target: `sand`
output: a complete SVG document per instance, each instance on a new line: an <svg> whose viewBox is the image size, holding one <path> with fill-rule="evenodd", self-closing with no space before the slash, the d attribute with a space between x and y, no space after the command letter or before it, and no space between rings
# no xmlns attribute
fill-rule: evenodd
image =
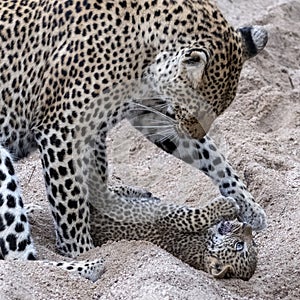
<svg viewBox="0 0 300 300"><path fill-rule="evenodd" d="M300 33L300 1L256 0L218 0L219 6L234 26L254 24L264 25L269 30L269 42L262 54L247 63L242 73L237 97L231 106L214 124L210 133L247 185L255 198L265 209L268 216L268 228L255 236L260 248L258 270L250 281L232 280L214 280L206 273L194 269L161 249L147 242L113 242L94 249L79 258L93 258L104 257L106 261L106 271L100 280L94 283L80 277L52 267L47 267L39 262L14 262L0 261L0 299L146 299L271 299L300 299L300 161ZM128 184L143 186L166 201L198 206L218 195L218 191L203 174L178 160L162 152L123 122L115 128L109 137L110 174ZM34 212L31 221L33 235L40 259L62 260L55 250L54 229L44 191L44 186L38 153L17 164L26 204L33 202L41 208Z"/></svg>

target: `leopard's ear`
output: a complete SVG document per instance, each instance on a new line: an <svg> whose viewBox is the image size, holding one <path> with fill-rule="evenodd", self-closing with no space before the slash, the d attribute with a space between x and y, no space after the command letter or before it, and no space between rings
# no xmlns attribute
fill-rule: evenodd
<svg viewBox="0 0 300 300"><path fill-rule="evenodd" d="M208 258L207 259L208 265L208 269L209 273L215 278L220 279L226 278L224 277L228 276L234 272L234 270L232 266L228 264L223 264L218 258L211 256Z"/></svg>
<svg viewBox="0 0 300 300"><path fill-rule="evenodd" d="M190 79L194 86L198 84L201 80L203 75L203 73L206 67L209 62L210 57L209 52L207 49L203 48L192 48L190 49L186 49L183 54L181 61L181 62L185 69L188 77Z"/></svg>
<svg viewBox="0 0 300 300"><path fill-rule="evenodd" d="M268 32L263 27L259 26L252 26L248 27L242 27L238 29L238 32L240 32L242 38L243 46L243 52L244 60L246 60L257 55L257 54L263 50L267 43L268 39Z"/></svg>

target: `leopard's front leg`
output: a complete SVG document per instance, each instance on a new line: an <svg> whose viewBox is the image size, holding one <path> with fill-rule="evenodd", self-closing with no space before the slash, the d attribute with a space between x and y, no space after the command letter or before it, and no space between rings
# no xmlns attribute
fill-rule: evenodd
<svg viewBox="0 0 300 300"><path fill-rule="evenodd" d="M238 216L239 220L252 225L253 229L257 231L262 230L266 227L266 215L262 207L254 201L253 197L247 189L245 185L239 177L236 172L221 153L220 153L212 139L208 136L206 136L200 140L191 139L187 137L178 138L178 144L172 154L202 171L211 178L218 187L222 195L226 197L231 197L235 199L240 208L240 211ZM168 144L162 144L161 146L164 150L168 151ZM188 143L189 147L185 147Z"/></svg>
<svg viewBox="0 0 300 300"><path fill-rule="evenodd" d="M169 139L159 132L159 123L163 126L168 122L172 123L168 120L173 118L173 116L168 116L168 112L164 111L158 113L154 113L146 109L139 114L134 113L128 118L132 125L144 134L146 138L165 151L193 166L208 175L219 188L222 195L226 197L231 197L235 199L240 208L239 219L244 222L251 224L254 230L258 231L266 228L266 216L264 211L260 205L255 203L254 199L244 184L240 179L235 171L220 152L211 138L207 135L199 141L181 133L179 135L176 128L170 125L169 132L173 131L174 139ZM161 105L155 106L155 100L152 111L157 108L161 109Z"/></svg>
<svg viewBox="0 0 300 300"><path fill-rule="evenodd" d="M36 253L30 233L29 223L27 217L25 208L23 207L23 203L17 177L16 177L11 156L4 148L0 147L0 258L5 259L14 259L35 260Z"/></svg>
<svg viewBox="0 0 300 300"><path fill-rule="evenodd" d="M214 183L218 186L222 196L231 197L235 199L240 208L239 217L240 221L242 221L252 225L253 229L257 231L265 229L267 225L266 220L266 215L262 207L254 201L253 197L235 171L225 158L219 151L213 140L208 136L206 136L199 141L191 140L192 151L194 159L192 165L201 170L212 179ZM195 152L197 148L198 160Z"/></svg>
<svg viewBox="0 0 300 300"><path fill-rule="evenodd" d="M93 248L93 243L90 234L90 217L88 201L90 192L88 185L85 179L87 172L85 158L85 152L88 146L79 136L75 138L77 132L60 128L57 130L53 129L49 130L41 126L36 133L36 139L40 149L47 194L50 205L55 227L57 247L61 254L71 257L74 257Z"/></svg>

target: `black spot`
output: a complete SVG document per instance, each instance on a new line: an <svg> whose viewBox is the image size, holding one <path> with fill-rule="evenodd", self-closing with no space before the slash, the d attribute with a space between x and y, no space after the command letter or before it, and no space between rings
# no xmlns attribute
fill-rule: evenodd
<svg viewBox="0 0 300 300"><path fill-rule="evenodd" d="M71 193L73 197L74 196L75 196L80 194L80 189L76 186L75 186Z"/></svg>
<svg viewBox="0 0 300 300"><path fill-rule="evenodd" d="M70 190L73 183L72 179L66 179L65 182L65 186L67 190Z"/></svg>
<svg viewBox="0 0 300 300"><path fill-rule="evenodd" d="M61 226L62 232L63 230L63 235L64 239L67 239L68 241L69 237L68 232L68 228L69 228L67 224L63 223ZM71 252L71 249L69 249L69 252ZM68 245L67 246L68 248Z"/></svg>
<svg viewBox="0 0 300 300"><path fill-rule="evenodd" d="M7 243L8 241L9 246L9 250L14 251L18 250L17 249L17 240L15 235L11 234L9 234L6 239Z"/></svg>
<svg viewBox="0 0 300 300"><path fill-rule="evenodd" d="M227 174L230 178L231 176L231 171L227 166L226 171Z"/></svg>
<svg viewBox="0 0 300 300"><path fill-rule="evenodd" d="M205 167L204 166L201 170L206 174L208 174L208 169Z"/></svg>
<svg viewBox="0 0 300 300"><path fill-rule="evenodd" d="M3 238L0 238L0 247L2 255L4 258L7 254L8 256L8 251L5 246L5 242L4 242Z"/></svg>
<svg viewBox="0 0 300 300"><path fill-rule="evenodd" d="M33 253L30 253L27 258L29 260L36 260L36 258Z"/></svg>
<svg viewBox="0 0 300 300"><path fill-rule="evenodd" d="M13 223L15 219L14 215L8 212L7 211L4 215L5 221L6 219L7 226L9 226Z"/></svg>
<svg viewBox="0 0 300 300"><path fill-rule="evenodd" d="M77 201L73 200L69 200L68 203L68 208L75 209L79 208L78 207L78 205Z"/></svg>
<svg viewBox="0 0 300 300"><path fill-rule="evenodd" d="M59 203L58 208L59 212L60 210L61 215L65 215L66 213L66 207L61 203Z"/></svg>
<svg viewBox="0 0 300 300"><path fill-rule="evenodd" d="M160 148L167 152L167 153L172 154L177 148L177 147L171 140L167 139L162 142L160 142L156 141L155 144Z"/></svg>
<svg viewBox="0 0 300 300"><path fill-rule="evenodd" d="M23 214L21 214L20 219L22 222L27 222L27 217Z"/></svg>
<svg viewBox="0 0 300 300"><path fill-rule="evenodd" d="M73 221L76 221L76 214L74 213L70 213L72 214L68 214L67 220L69 224L72 224Z"/></svg>
<svg viewBox="0 0 300 300"><path fill-rule="evenodd" d="M16 206L16 200L14 196L10 195L8 195L7 198L7 206L10 208L15 208Z"/></svg>
<svg viewBox="0 0 300 300"><path fill-rule="evenodd" d="M222 161L220 157L218 157L214 159L213 162L214 166L216 166L222 163Z"/></svg>
<svg viewBox="0 0 300 300"><path fill-rule="evenodd" d="M7 188L12 191L14 192L16 190L17 186L14 180L13 180L7 184Z"/></svg>
<svg viewBox="0 0 300 300"><path fill-rule="evenodd" d="M51 145L56 146L58 148L60 147L61 143L61 141L57 138L56 134L54 134L50 137L50 141Z"/></svg>
<svg viewBox="0 0 300 300"><path fill-rule="evenodd" d="M76 232L75 227L73 227L70 232L71 237L74 239L76 234Z"/></svg>
<svg viewBox="0 0 300 300"><path fill-rule="evenodd" d="M49 195L48 194L48 199L51 206L55 206L55 201L53 197Z"/></svg>
<svg viewBox="0 0 300 300"><path fill-rule="evenodd" d="M6 179L6 175L1 171L3 170L0 170L0 181L4 181Z"/></svg>
<svg viewBox="0 0 300 300"><path fill-rule="evenodd" d="M217 172L218 177L223 178L225 177L225 174L223 170Z"/></svg>
<svg viewBox="0 0 300 300"><path fill-rule="evenodd" d="M110 11L114 5L113 3L108 2L106 5L107 10Z"/></svg>
<svg viewBox="0 0 300 300"><path fill-rule="evenodd" d="M61 196L62 200L66 200L67 196L66 192L65 191L64 187L61 183L58 188L58 190Z"/></svg>
<svg viewBox="0 0 300 300"><path fill-rule="evenodd" d="M119 5L123 8L126 8L127 6L127 1L119 1Z"/></svg>
<svg viewBox="0 0 300 300"><path fill-rule="evenodd" d="M17 223L15 227L15 231L18 233L20 233L24 231L24 227L22 223Z"/></svg>
<svg viewBox="0 0 300 300"><path fill-rule="evenodd" d="M48 150L48 154L50 159L50 163L51 161L52 163L55 162L55 157L53 149L49 148Z"/></svg>
<svg viewBox="0 0 300 300"><path fill-rule="evenodd" d="M27 244L27 240L24 240L18 243L18 251L22 252L23 251L26 249Z"/></svg>
<svg viewBox="0 0 300 300"><path fill-rule="evenodd" d="M66 168L61 166L58 168L58 170L60 175L62 176L66 176L67 174L68 173Z"/></svg>
<svg viewBox="0 0 300 300"><path fill-rule="evenodd" d="M205 159L209 159L209 152L205 149L203 149L202 153Z"/></svg>
<svg viewBox="0 0 300 300"><path fill-rule="evenodd" d="M65 12L65 14L66 20L70 20L69 19L72 14L72 10L69 10Z"/></svg>
<svg viewBox="0 0 300 300"><path fill-rule="evenodd" d="M80 13L82 9L81 8L79 0L76 4L75 10L76 8L76 13Z"/></svg>
<svg viewBox="0 0 300 300"><path fill-rule="evenodd" d="M7 167L9 175L13 176L15 174L13 166L11 160L7 157L5 160L5 166Z"/></svg>
<svg viewBox="0 0 300 300"><path fill-rule="evenodd" d="M56 170L52 168L50 168L49 173L50 173L50 177L55 179L56 180L60 179L59 178L59 176Z"/></svg>
<svg viewBox="0 0 300 300"><path fill-rule="evenodd" d="M223 185L222 185L224 189L227 188L231 187L230 186L230 184L228 183L223 183Z"/></svg>
<svg viewBox="0 0 300 300"><path fill-rule="evenodd" d="M2 216L0 214L0 232L4 230L5 230L6 226L4 225Z"/></svg>

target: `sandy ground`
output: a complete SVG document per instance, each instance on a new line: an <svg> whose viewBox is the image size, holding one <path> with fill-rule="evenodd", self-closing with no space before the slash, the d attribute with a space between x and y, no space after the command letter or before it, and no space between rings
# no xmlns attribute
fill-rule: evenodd
<svg viewBox="0 0 300 300"><path fill-rule="evenodd" d="M96 258L101 256L105 258L107 270L101 279L95 283L50 267L46 267L38 262L10 262L0 261L0 299L143 299L147 300L156 299L300 299L300 210L299 206L300 190L300 42L300 1L256 0L218 0L220 7L229 20L235 25L258 24L263 25L269 30L269 44L261 55L247 63L242 74L238 94L235 101L225 114L214 123L211 134L242 177L257 200L267 210L269 227L255 237L260 249L258 269L249 283L238 280L215 280L205 273L194 269L155 246L145 242L127 242L109 243L88 253L80 258ZM110 137L110 161L112 174L123 179L126 183L145 187L161 198L168 201L198 206L218 195L218 191L204 175L154 147L125 123L114 130ZM25 161L18 162L18 168L24 193L25 202L34 202L42 208L33 215L32 230L40 259L62 260L55 250L53 226L44 192L44 186L37 153Z"/></svg>

